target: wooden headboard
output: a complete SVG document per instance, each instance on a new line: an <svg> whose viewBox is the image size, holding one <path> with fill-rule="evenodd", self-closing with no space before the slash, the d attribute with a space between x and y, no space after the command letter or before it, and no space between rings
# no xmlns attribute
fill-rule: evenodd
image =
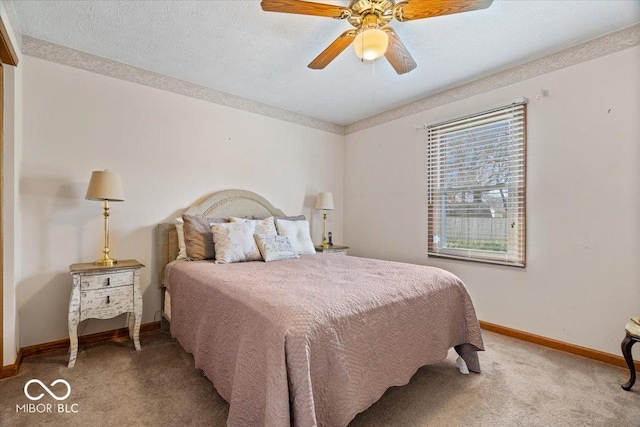
<svg viewBox="0 0 640 427"><path fill-rule="evenodd" d="M214 193L201 202L184 210L181 214L202 215L209 217L222 218L233 216L239 217L250 216L262 217L275 216L286 216L280 209L276 208L264 198L256 193L244 190L226 190ZM167 264L176 259L179 251L177 235L174 220L157 225L157 240L158 282L160 287L164 287L164 271Z"/></svg>

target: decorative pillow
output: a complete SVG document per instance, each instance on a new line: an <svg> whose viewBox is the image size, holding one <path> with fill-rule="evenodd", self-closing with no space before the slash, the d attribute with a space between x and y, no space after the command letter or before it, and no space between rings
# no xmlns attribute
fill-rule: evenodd
<svg viewBox="0 0 640 427"><path fill-rule="evenodd" d="M264 261L268 262L296 258L300 257L295 253L287 236L275 236L259 234L254 234L255 240Z"/></svg>
<svg viewBox="0 0 640 427"><path fill-rule="evenodd" d="M199 215L183 215L182 218L184 222L183 230L187 259L196 261L215 258L215 251L213 237L210 224L215 223L224 223L229 221L224 218L210 218Z"/></svg>
<svg viewBox="0 0 640 427"><path fill-rule="evenodd" d="M255 233L259 234L275 236L279 233L277 233L274 221L274 217L268 217L260 220L254 219L243 218L235 217L229 217L230 222L241 222L246 221L255 223Z"/></svg>
<svg viewBox="0 0 640 427"><path fill-rule="evenodd" d="M314 254L316 253L314 245L311 239L309 224L307 220L295 221L277 219L276 224L279 235L288 237L292 247L296 254Z"/></svg>
<svg viewBox="0 0 640 427"><path fill-rule="evenodd" d="M262 260L260 252L253 236L255 232L255 222L251 221L241 221L219 224L212 224L211 229L215 246L215 253L216 263L223 264L237 262Z"/></svg>
<svg viewBox="0 0 640 427"><path fill-rule="evenodd" d="M184 220L180 217L174 220L175 225L177 234L178 245L179 249L179 253L176 260L180 260L187 259L185 242L184 235Z"/></svg>

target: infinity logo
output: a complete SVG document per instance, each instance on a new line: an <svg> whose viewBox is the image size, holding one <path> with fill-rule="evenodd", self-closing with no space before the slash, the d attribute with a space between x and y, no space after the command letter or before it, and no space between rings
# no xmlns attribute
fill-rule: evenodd
<svg viewBox="0 0 640 427"><path fill-rule="evenodd" d="M30 395L28 391L28 387L33 383L36 383L40 385L44 391L46 391L50 396L59 401L67 399L71 393L71 388L70 384L66 381L62 379L58 379L52 382L50 385L52 387L59 383L66 385L67 391L65 395L61 397L59 397L55 394L43 383L37 379L32 379L25 384L24 389L24 393L26 397L33 401L39 400L44 396L44 392L35 397Z"/></svg>

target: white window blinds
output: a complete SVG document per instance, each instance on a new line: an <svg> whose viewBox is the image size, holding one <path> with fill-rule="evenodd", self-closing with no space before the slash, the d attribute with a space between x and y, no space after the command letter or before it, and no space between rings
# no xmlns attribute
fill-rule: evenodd
<svg viewBox="0 0 640 427"><path fill-rule="evenodd" d="M434 125L428 127L427 161L428 171L428 256L435 256L518 266L525 267L525 209L526 103L517 103L475 115Z"/></svg>

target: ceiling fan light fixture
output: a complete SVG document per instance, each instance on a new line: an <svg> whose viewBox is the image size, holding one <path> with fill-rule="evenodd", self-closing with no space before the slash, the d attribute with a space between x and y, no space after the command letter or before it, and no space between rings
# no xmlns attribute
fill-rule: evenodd
<svg viewBox="0 0 640 427"><path fill-rule="evenodd" d="M362 60L373 61L384 55L397 74L401 75L414 70L418 66L409 51L389 24L394 20L402 22L485 9L491 6L493 0L358 0L340 1L341 5L323 3L318 1L300 0L261 0L260 4L264 11L323 17L346 20L356 29L343 32L307 66L312 69L323 69L329 64L351 44L354 44L356 55Z"/></svg>
<svg viewBox="0 0 640 427"><path fill-rule="evenodd" d="M357 34L354 40L354 49L357 56L361 59L372 61L379 58L385 54L388 47L389 41L388 35L385 31L375 28L373 29L367 29Z"/></svg>

